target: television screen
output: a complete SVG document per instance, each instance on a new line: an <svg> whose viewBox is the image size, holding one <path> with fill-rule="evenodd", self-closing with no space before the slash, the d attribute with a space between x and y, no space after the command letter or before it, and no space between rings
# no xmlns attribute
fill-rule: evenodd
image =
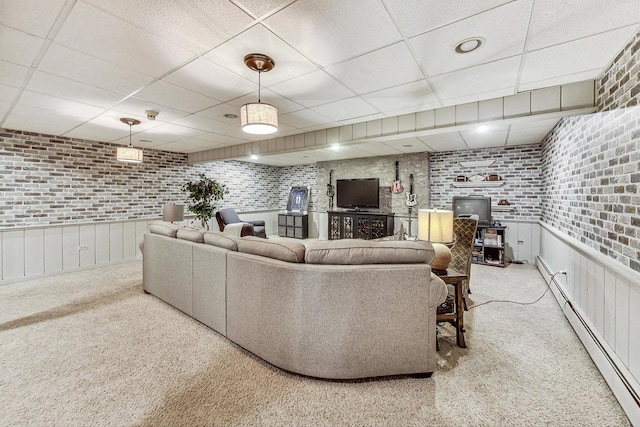
<svg viewBox="0 0 640 427"><path fill-rule="evenodd" d="M478 225L483 226L491 226L491 197L454 197L453 200L452 207L454 218L459 216L478 215L479 219Z"/></svg>
<svg viewBox="0 0 640 427"><path fill-rule="evenodd" d="M340 208L355 209L379 208L379 178L369 178L367 179L336 179L337 205Z"/></svg>

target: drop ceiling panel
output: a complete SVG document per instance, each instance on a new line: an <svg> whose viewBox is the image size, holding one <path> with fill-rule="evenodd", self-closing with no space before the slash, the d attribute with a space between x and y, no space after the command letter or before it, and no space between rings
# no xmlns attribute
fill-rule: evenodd
<svg viewBox="0 0 640 427"><path fill-rule="evenodd" d="M204 59L199 58L186 65L163 79L165 81L200 94L225 102L238 97L252 92L257 89L257 73L255 73L256 81L253 82L213 63Z"/></svg>
<svg viewBox="0 0 640 427"><path fill-rule="evenodd" d="M23 106L35 107L39 109L50 110L47 114L50 116L60 116L66 118L72 118L76 121L76 125L84 121L97 116L103 113L104 109L86 104L30 91L24 91L20 97L18 105Z"/></svg>
<svg viewBox="0 0 640 427"><path fill-rule="evenodd" d="M384 144L397 150L403 153L411 153L418 152L433 151L429 147L422 142L419 138L405 138L403 139L384 141Z"/></svg>
<svg viewBox="0 0 640 427"><path fill-rule="evenodd" d="M271 104L277 108L279 115L301 110L305 107L267 89L265 89L261 91L261 102L263 102ZM229 101L228 104L235 107L234 113L239 115L240 108L247 103L254 103L258 101L258 92L256 91Z"/></svg>
<svg viewBox="0 0 640 427"><path fill-rule="evenodd" d="M481 1L473 0L458 0L453 2L438 0L386 0L385 3L389 8L395 22L406 37L411 37L455 22L509 2L512 0L485 0Z"/></svg>
<svg viewBox="0 0 640 427"><path fill-rule="evenodd" d="M43 39L28 34L5 26L0 25L0 58L13 63L26 66L31 66L43 44Z"/></svg>
<svg viewBox="0 0 640 427"><path fill-rule="evenodd" d="M531 19L527 44L527 49L531 51L563 43L620 28L631 25L630 34L634 33L640 20L640 6L637 0L574 0L557 2L557 0L536 0ZM621 49L621 45L615 45Z"/></svg>
<svg viewBox="0 0 640 427"><path fill-rule="evenodd" d="M359 57L326 68L327 72L358 94L366 93L415 81L424 77L404 41ZM389 68L390 63L395 65Z"/></svg>
<svg viewBox="0 0 640 427"><path fill-rule="evenodd" d="M22 66L8 62L0 60L0 84L4 84L10 86L16 87L20 87L24 81L29 71L29 67Z"/></svg>
<svg viewBox="0 0 640 427"><path fill-rule="evenodd" d="M402 154L402 151L395 148L382 142L367 142L365 143L359 143L355 146L359 149L366 152L376 156L389 155Z"/></svg>
<svg viewBox="0 0 640 427"><path fill-rule="evenodd" d="M365 8L360 0L299 0L265 21L266 26L277 33L289 44L308 58L322 66L328 66L358 56L402 40L400 35L381 2L367 2Z"/></svg>
<svg viewBox="0 0 640 427"><path fill-rule="evenodd" d="M565 76L570 76L586 70L600 70L612 60L610 45L623 46L634 33L633 29L626 28L605 33L529 53L526 55L520 81L523 84L544 80L548 80ZM597 78L597 72L589 78Z"/></svg>
<svg viewBox="0 0 640 427"><path fill-rule="evenodd" d="M305 129L313 126L326 125L333 122L332 119L326 117L312 110L305 109L297 112L286 114L280 114L278 119L280 123L284 123L296 128Z"/></svg>
<svg viewBox="0 0 640 427"><path fill-rule="evenodd" d="M231 126L235 124L239 124L239 117L233 118L229 118L225 117L225 114L235 114L237 117L239 114L239 107L226 103L222 103L213 107L197 112L196 115L201 116L208 118L212 120L218 121L226 125Z"/></svg>
<svg viewBox="0 0 640 427"><path fill-rule="evenodd" d="M460 132L468 147L472 149L479 148L498 147L505 146L507 137L509 130L509 126L504 127L492 127L488 130L484 131L479 130L480 128L473 130Z"/></svg>
<svg viewBox="0 0 640 427"><path fill-rule="evenodd" d="M39 70L104 89L109 91L127 95L131 94L154 81L151 77L119 66L87 54L53 43L49 47L40 65Z"/></svg>
<svg viewBox="0 0 640 427"><path fill-rule="evenodd" d="M178 125L209 132L215 132L219 129L226 127L227 125L223 124L222 122L213 120L199 115L189 115L173 121L171 123Z"/></svg>
<svg viewBox="0 0 640 427"><path fill-rule="evenodd" d="M532 5L532 0L513 2L410 39L412 45L423 68L429 76L435 76L451 71L458 70L520 54L523 52L526 35L527 24ZM455 44L465 39L479 36L485 38L487 42L476 51L464 54L459 54L454 51Z"/></svg>
<svg viewBox="0 0 640 427"><path fill-rule="evenodd" d="M355 94L352 91L339 83L325 72L321 70L317 70L280 84L270 86L270 90L280 95L306 107L313 107L317 105L324 104L351 97Z"/></svg>
<svg viewBox="0 0 640 427"><path fill-rule="evenodd" d="M359 118L379 112L373 107L358 97L346 99L314 107L313 110L314 111L333 120L337 121L348 120L354 118Z"/></svg>
<svg viewBox="0 0 640 427"><path fill-rule="evenodd" d="M179 141L168 143L163 144L155 146L152 148L167 151L183 153L189 153L201 151L205 150L211 144L193 139L184 139Z"/></svg>
<svg viewBox="0 0 640 427"><path fill-rule="evenodd" d="M158 126L137 134L142 139L149 139L153 141L159 141L157 140L171 142L186 138L199 136L205 134L205 132L200 130L173 124L164 124L159 126Z"/></svg>
<svg viewBox="0 0 640 427"><path fill-rule="evenodd" d="M438 102L429 86L424 79L413 82L363 95L362 98L381 111L396 111L404 108L428 105L437 106Z"/></svg>
<svg viewBox="0 0 640 427"><path fill-rule="evenodd" d="M179 110L193 113L221 103L217 100L163 81L156 81L139 92L134 97L138 99L162 105L169 105Z"/></svg>
<svg viewBox="0 0 640 427"><path fill-rule="evenodd" d="M236 0L235 3L245 9L248 13L257 18L264 16L266 14L272 13L277 10L295 1L296 0Z"/></svg>
<svg viewBox="0 0 640 427"><path fill-rule="evenodd" d="M523 83L518 86L519 91L526 91L556 86L589 80L597 78L602 71L602 69L594 69L585 71L568 75L541 80L528 83Z"/></svg>
<svg viewBox="0 0 640 427"><path fill-rule="evenodd" d="M3 85L0 84L0 100L3 101L11 103L15 98L18 95L19 91L17 88L11 86Z"/></svg>
<svg viewBox="0 0 640 427"><path fill-rule="evenodd" d="M114 93L98 88L80 83L50 74L39 72L35 72L26 88L31 91L54 96L100 107L107 108L117 104L122 100L123 95Z"/></svg>
<svg viewBox="0 0 640 427"><path fill-rule="evenodd" d="M8 111L11 105L11 103L6 101L0 101L0 114L3 114Z"/></svg>
<svg viewBox="0 0 640 427"><path fill-rule="evenodd" d="M44 108L27 105L17 105L12 109L12 113L3 123L3 127L11 129L28 129L32 132L44 133L54 135L63 135L69 130L78 125L79 121L76 114L80 113L76 110L72 111L67 114L54 114L52 110ZM39 117L38 121L34 122L33 117Z"/></svg>
<svg viewBox="0 0 640 427"><path fill-rule="evenodd" d="M131 0L86 0L86 2L136 26L194 52L201 54L239 33L253 22L253 19L230 1L193 1L185 2L146 0L136 1L136 7L131 7Z"/></svg>
<svg viewBox="0 0 640 427"><path fill-rule="evenodd" d="M473 95L481 94L489 92L507 90L507 92L512 92L517 79L520 62L520 57L514 57L449 73L432 78L431 80L434 90L441 100L445 103L449 100L464 97L468 99Z"/></svg>
<svg viewBox="0 0 640 427"><path fill-rule="evenodd" d="M424 136L419 137L420 140L434 151L444 151L467 150L469 148L459 132L450 132L452 133L447 133Z"/></svg>
<svg viewBox="0 0 640 427"><path fill-rule="evenodd" d="M0 9L0 23L36 36L43 38L47 35L67 0L49 0L45 1L39 0L3 0Z"/></svg>
<svg viewBox="0 0 640 427"><path fill-rule="evenodd" d="M512 128L509 133L507 144L508 146L539 143L546 137L553 127L543 126L538 127L524 128Z"/></svg>
<svg viewBox="0 0 640 427"><path fill-rule="evenodd" d="M67 132L64 136L80 138L99 141L113 142L122 138L127 138L126 144L128 144L129 126L121 122L119 118L126 117L132 118L142 121L139 125L132 126L132 133L134 136L139 133L164 124L162 122L145 120L146 118L138 114L124 114L111 110L82 124Z"/></svg>
<svg viewBox="0 0 640 427"><path fill-rule="evenodd" d="M118 114L119 117L127 116L134 117L140 117L141 121L154 123L153 121L149 121L146 116L146 110L152 110L159 113L156 118L155 123L163 123L170 122L186 116L190 113L180 110L174 109L158 103L132 98L128 98L116 106L110 111Z"/></svg>
<svg viewBox="0 0 640 427"><path fill-rule="evenodd" d="M258 77L256 72L248 68L244 63L244 55L256 52L268 55L275 61L275 67L270 71L261 75L262 87L269 87L282 82L316 70L316 66L306 58L262 25L258 24L232 39L217 47L205 55L204 58L220 65L254 82L254 90L257 85Z"/></svg>
<svg viewBox="0 0 640 427"><path fill-rule="evenodd" d="M56 43L87 53L121 66L155 77L159 77L178 66L185 63L190 59L194 58L194 54L168 41L144 31L139 28L84 3L78 1L73 8L55 40Z"/></svg>

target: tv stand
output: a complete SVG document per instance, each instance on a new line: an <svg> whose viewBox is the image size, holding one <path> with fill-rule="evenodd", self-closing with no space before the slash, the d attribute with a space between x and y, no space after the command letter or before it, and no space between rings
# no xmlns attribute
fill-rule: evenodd
<svg viewBox="0 0 640 427"><path fill-rule="evenodd" d="M329 240L359 238L367 240L379 238L393 235L394 231L394 214L383 212L349 211L328 211L328 236Z"/></svg>

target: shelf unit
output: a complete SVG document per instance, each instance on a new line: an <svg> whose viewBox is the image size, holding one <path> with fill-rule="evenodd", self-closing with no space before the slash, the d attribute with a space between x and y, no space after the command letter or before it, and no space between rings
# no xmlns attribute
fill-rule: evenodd
<svg viewBox="0 0 640 427"><path fill-rule="evenodd" d="M452 185L458 188L462 188L485 187L496 187L504 185L504 180L499 180L497 181L485 181L471 182L473 181L453 182Z"/></svg>
<svg viewBox="0 0 640 427"><path fill-rule="evenodd" d="M304 239L308 237L308 214L303 214L288 213L286 214L278 214L278 236L283 237L288 237L300 239Z"/></svg>
<svg viewBox="0 0 640 427"><path fill-rule="evenodd" d="M472 254L472 263L502 267L506 267L505 244L505 235L507 227L501 226L492 226L486 227L478 226Z"/></svg>

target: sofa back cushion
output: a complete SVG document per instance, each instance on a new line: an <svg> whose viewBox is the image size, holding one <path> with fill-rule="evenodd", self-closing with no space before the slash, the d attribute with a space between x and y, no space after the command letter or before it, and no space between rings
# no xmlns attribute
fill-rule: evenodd
<svg viewBox="0 0 640 427"><path fill-rule="evenodd" d="M305 247L301 242L286 240L273 240L251 236L246 236L239 239L237 243L239 253L240 252L254 254L276 259L283 261L295 263L304 263L305 257Z"/></svg>
<svg viewBox="0 0 640 427"><path fill-rule="evenodd" d="M199 230L180 228L177 232L177 238L179 239L186 240L199 243L204 243L204 237L203 239L204 232Z"/></svg>
<svg viewBox="0 0 640 427"><path fill-rule="evenodd" d="M331 264L348 265L426 263L431 259L429 249L426 245L411 241L387 241L375 242L367 240L353 239L321 241L309 242L306 246L305 262L311 264Z"/></svg>
<svg viewBox="0 0 640 427"><path fill-rule="evenodd" d="M218 232L210 231L204 233L204 242L207 244L226 249L233 251L238 251L238 242L240 238L234 235Z"/></svg>
<svg viewBox="0 0 640 427"><path fill-rule="evenodd" d="M158 234L166 236L175 238L180 227L170 222L157 220L158 221L153 221L149 223L149 232L154 234Z"/></svg>

